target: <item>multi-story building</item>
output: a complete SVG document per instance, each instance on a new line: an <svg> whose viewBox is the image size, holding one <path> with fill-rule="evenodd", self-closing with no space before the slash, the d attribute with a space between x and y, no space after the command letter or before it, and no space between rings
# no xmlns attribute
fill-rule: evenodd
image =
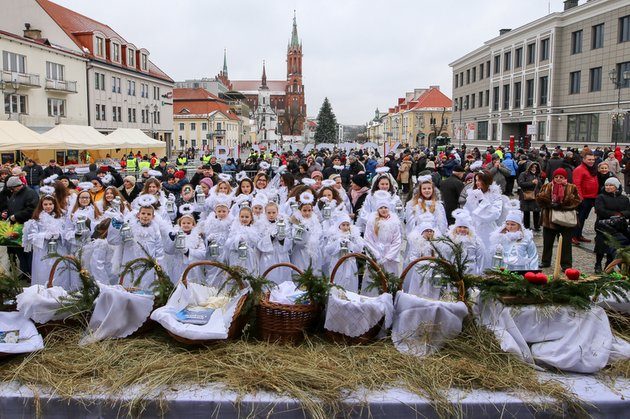
<svg viewBox="0 0 630 419"><path fill-rule="evenodd" d="M19 33L27 22L30 30L39 34L41 43L53 45L85 58L83 77L75 76L79 80L86 80L87 114L87 123L105 134L121 127L142 129L151 136L171 144L172 128L172 105L169 100L172 94L173 80L151 61L149 51L126 40L109 26L46 0L0 0L0 6L3 11L0 15L0 27L11 33Z"/></svg>
<svg viewBox="0 0 630 419"><path fill-rule="evenodd" d="M173 121L176 151L184 151L191 147L197 149L215 151L217 146L223 146L232 149L236 146L240 146L243 134L243 120L232 110L227 102L215 95L201 88L190 89L186 88L174 88L173 93L173 107L174 116Z"/></svg>
<svg viewBox="0 0 630 419"><path fill-rule="evenodd" d="M449 121L452 108L452 100L443 94L438 86L431 86L427 88L416 88L411 92L407 92L404 97L398 98L397 103L394 107L389 108L387 114L381 115L377 108L374 119L368 123L367 130L368 141L379 143L387 143L391 145L396 142L413 147L422 146L434 146L433 140L438 137L450 137L451 131Z"/></svg>
<svg viewBox="0 0 630 419"><path fill-rule="evenodd" d="M507 143L512 135L517 145L578 145L598 143L630 142L630 47L630 3L622 0L591 0L579 5L577 0L564 1L564 10L544 17L513 30L502 29L499 36L486 42L480 47L451 63L453 74L453 94L455 106L451 117L455 130L455 142L484 146L491 144Z"/></svg>
<svg viewBox="0 0 630 419"><path fill-rule="evenodd" d="M45 132L58 123L88 125L87 103L86 66L87 59L80 54L52 44L41 38L40 32L27 27L21 35L0 31L0 50L2 54L2 70L0 84L3 94L4 112L0 115L0 119L15 120L38 132Z"/></svg>

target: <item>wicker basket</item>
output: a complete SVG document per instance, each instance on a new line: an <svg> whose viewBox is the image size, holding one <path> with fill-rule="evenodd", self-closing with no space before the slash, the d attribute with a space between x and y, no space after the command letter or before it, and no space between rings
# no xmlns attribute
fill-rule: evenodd
<svg viewBox="0 0 630 419"><path fill-rule="evenodd" d="M43 324L36 324L37 329L43 337L49 334L55 329L59 327L70 327L83 326L81 322L75 318L67 318L69 319L57 320L53 320ZM53 287L54 276L58 266L61 262L65 262L67 258L74 261L75 257L71 255L67 255L56 259L51 268L48 281L46 287L49 288ZM89 317L85 320L89 322Z"/></svg>
<svg viewBox="0 0 630 419"><path fill-rule="evenodd" d="M304 333L312 329L318 318L321 310L320 307L314 304L298 304L292 305L275 303L269 301L270 294L268 291L263 297L259 304L257 311L258 317L257 321L258 335L260 339L273 342L286 343L300 343L304 338ZM273 270L280 267L288 267L300 274L304 272L293 264L287 263L281 263L270 266L263 274L264 278Z"/></svg>
<svg viewBox="0 0 630 419"><path fill-rule="evenodd" d="M135 332L130 335L135 336L152 330L156 327L157 323L151 319L150 320L150 314L145 321ZM134 287L125 287L124 284L124 275L121 275L119 281L119 285L123 287L128 292L132 292L140 290L140 288ZM153 310L158 308L154 300Z"/></svg>
<svg viewBox="0 0 630 419"><path fill-rule="evenodd" d="M401 291L404 283L405 278L410 271L417 263L425 261L435 261L439 259L433 256L424 256L411 261L403 270L401 275L401 279L398 290ZM463 282L457 285L457 289L458 301L464 302L466 301L465 296L465 291Z"/></svg>
<svg viewBox="0 0 630 419"><path fill-rule="evenodd" d="M385 319L383 316L378 323L366 332L361 335L354 337L348 336L341 333L325 330L325 337L334 342L349 345L354 345L367 344L374 340L381 330ZM360 253L351 253L341 257L333 268L330 279L333 284L335 276L338 270L347 259L353 258L362 259L369 263L376 272L380 279L382 292L387 292L388 286L386 281L386 277L376 262L372 258Z"/></svg>
<svg viewBox="0 0 630 419"><path fill-rule="evenodd" d="M240 337L244 328L246 319L240 314L249 295L246 294L241 297L237 303L230 327L228 331L227 339L230 340L236 339ZM223 342L226 340L222 339L194 340L176 335L167 330L167 332L174 340L187 345L208 345ZM181 281L183 285L187 287L188 283L187 278L189 272L194 268L200 266L214 266L223 269L222 264L212 261L202 261L192 263L184 270ZM237 278L231 278L237 281L238 285L241 290L245 288L245 284Z"/></svg>

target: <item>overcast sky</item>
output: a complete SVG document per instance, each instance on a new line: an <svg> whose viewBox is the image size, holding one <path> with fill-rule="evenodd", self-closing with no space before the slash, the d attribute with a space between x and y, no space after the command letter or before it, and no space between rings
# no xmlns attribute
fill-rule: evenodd
<svg viewBox="0 0 630 419"><path fill-rule="evenodd" d="M290 35L294 8L297 14L298 32L303 44L303 71L308 115L315 117L325 96L330 100L338 122L346 124L362 124L371 119L377 106L382 111L394 105L397 97L414 88L438 84L450 98L451 88L451 72L448 64L497 35L500 28L515 28L547 14L550 6L552 12L563 10L562 0L344 0L206 0L109 0L105 1L55 0L60 4L107 24L130 42L149 50L151 59L175 80L215 76L221 68L224 47L228 52L228 70L231 79L260 79L262 63L266 59L268 79L286 79L286 48Z"/></svg>

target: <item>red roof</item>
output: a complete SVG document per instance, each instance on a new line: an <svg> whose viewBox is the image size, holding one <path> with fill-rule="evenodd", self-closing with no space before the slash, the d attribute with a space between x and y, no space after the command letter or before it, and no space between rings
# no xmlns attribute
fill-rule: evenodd
<svg viewBox="0 0 630 419"><path fill-rule="evenodd" d="M232 120L239 120L239 117L231 111L230 106L213 94L202 88L177 88L173 90L173 109L174 115L183 115L192 114L196 115L207 114L217 111L222 113Z"/></svg>
<svg viewBox="0 0 630 419"><path fill-rule="evenodd" d="M433 108L452 107L452 100L445 95L437 88L431 87L418 98L417 105L412 109Z"/></svg>
<svg viewBox="0 0 630 419"><path fill-rule="evenodd" d="M231 81L232 85L232 90L241 91L257 91L262 84L262 80L238 80L234 81ZM287 82L286 80L268 80L267 83L268 88L273 91L285 91Z"/></svg>
<svg viewBox="0 0 630 419"><path fill-rule="evenodd" d="M211 100L225 102L217 96L206 90L202 88L173 88L173 100Z"/></svg>
<svg viewBox="0 0 630 419"><path fill-rule="evenodd" d="M76 35L90 33L97 31L102 32L105 37L110 38L119 38L123 44L129 44L126 40L109 26L54 3L47 0L36 0L43 10L59 25L82 51L85 46ZM148 72L151 76L171 82L174 82L169 76L160 69L152 62L148 59ZM87 56L94 60L105 61L109 63L124 68L121 64L116 63L96 57L90 52Z"/></svg>
<svg viewBox="0 0 630 419"><path fill-rule="evenodd" d="M2 30L0 30L0 34L20 40L21 42L37 44L43 47L55 50L61 52L76 56L80 58L85 59L82 54L70 50L57 45L51 44L48 39L44 38L40 39L34 39L28 38Z"/></svg>

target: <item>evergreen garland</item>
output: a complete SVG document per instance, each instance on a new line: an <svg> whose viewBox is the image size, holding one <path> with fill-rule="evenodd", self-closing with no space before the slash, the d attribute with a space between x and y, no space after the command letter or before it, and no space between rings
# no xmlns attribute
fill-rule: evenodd
<svg viewBox="0 0 630 419"><path fill-rule="evenodd" d="M399 289L401 289L401 281L402 283L401 277L385 270L382 264L378 263L376 257L370 250L366 248L366 252L371 261L368 261L366 270L369 272L370 281L365 290L369 292L377 289L378 293L386 292L394 296ZM382 286L383 280L386 285L386 289L384 291Z"/></svg>
<svg viewBox="0 0 630 419"><path fill-rule="evenodd" d="M65 264L59 272L64 272L70 269L75 270L78 274L82 285L81 289L69 292L67 296L60 298L61 307L57 309L56 314L66 314L68 318L73 318L79 320L86 320L93 310L95 301L99 294L100 290L93 277L89 271L83 267L82 260L82 250L78 250L77 256L54 254L47 257L54 259L56 264Z"/></svg>

